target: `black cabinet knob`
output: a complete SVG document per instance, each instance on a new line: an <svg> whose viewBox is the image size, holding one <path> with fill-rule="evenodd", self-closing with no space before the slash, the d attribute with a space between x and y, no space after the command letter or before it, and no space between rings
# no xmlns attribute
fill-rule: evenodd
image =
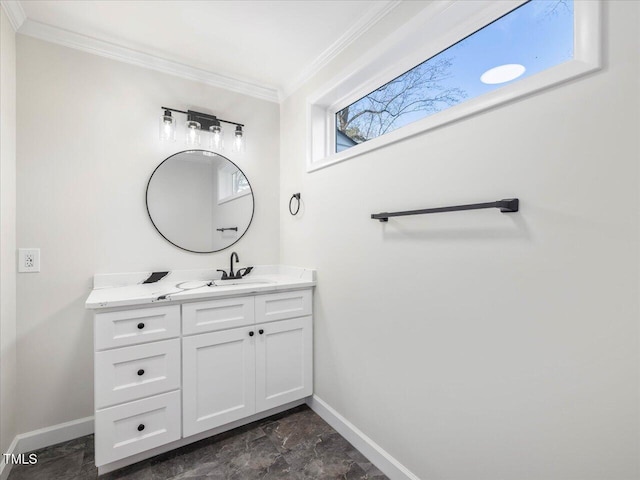
<svg viewBox="0 0 640 480"><path fill-rule="evenodd" d="M250 331L249 334L249 336L254 336L254 332L252 331Z"/></svg>
<svg viewBox="0 0 640 480"><path fill-rule="evenodd" d="M138 424L137 430L141 432L142 431L145 429L145 425L144 424L140 424L139 426Z"/></svg>
<svg viewBox="0 0 640 480"><path fill-rule="evenodd" d="M141 376L145 373L144 369L140 369L137 371L137 375L139 376Z"/></svg>
<svg viewBox="0 0 640 480"><path fill-rule="evenodd" d="M139 329L143 329L145 326L145 324L143 323L138 323L137 328Z"/></svg>
<svg viewBox="0 0 640 480"><path fill-rule="evenodd" d="M264 332L264 330L262 329L261 330L260 328L259 333L261 336Z"/></svg>

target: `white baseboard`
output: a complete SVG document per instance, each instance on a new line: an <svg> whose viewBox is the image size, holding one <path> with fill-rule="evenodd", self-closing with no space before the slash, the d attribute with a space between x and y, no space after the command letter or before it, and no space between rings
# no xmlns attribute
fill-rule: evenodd
<svg viewBox="0 0 640 480"><path fill-rule="evenodd" d="M310 408L347 440L391 480L420 480L419 478L392 456L320 398L314 395L306 401Z"/></svg>
<svg viewBox="0 0 640 480"><path fill-rule="evenodd" d="M11 444L7 453L15 455L43 448L94 433L94 418L92 416L76 420L17 435ZM6 480L10 472L12 464L5 464L4 455L0 462L0 480Z"/></svg>
<svg viewBox="0 0 640 480"><path fill-rule="evenodd" d="M392 480L420 480L418 477L320 398L313 394L306 402L312 410L316 413L346 439L376 466L380 470ZM17 435L14 439L6 453L13 454L21 454L94 433L94 417L84 418ZM6 480L9 475L12 465L6 464L3 456L0 460L0 480ZM268 412L267 416L274 414L276 410ZM285 406L291 409L293 404ZM257 418L250 417L250 421L257 419Z"/></svg>
<svg viewBox="0 0 640 480"><path fill-rule="evenodd" d="M94 417L90 416L72 421L17 435L17 451L13 453L25 453L91 434L94 432Z"/></svg>
<svg viewBox="0 0 640 480"><path fill-rule="evenodd" d="M4 454L0 460L0 480L6 480L8 477L12 467L12 464L6 464ZM5 453L12 454L16 454L17 452L18 437L14 437L14 438L9 447L7 452L2 452Z"/></svg>

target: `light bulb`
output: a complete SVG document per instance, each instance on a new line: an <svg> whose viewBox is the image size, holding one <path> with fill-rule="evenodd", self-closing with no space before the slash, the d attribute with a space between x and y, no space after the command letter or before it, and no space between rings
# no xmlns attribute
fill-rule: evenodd
<svg viewBox="0 0 640 480"><path fill-rule="evenodd" d="M190 120L186 122L187 131L186 129L186 136L185 141L188 146L199 146L201 141L200 128L200 123L196 121Z"/></svg>
<svg viewBox="0 0 640 480"><path fill-rule="evenodd" d="M218 121L209 128L210 132L209 145L210 149L218 152L224 150L224 144L223 131Z"/></svg>
<svg viewBox="0 0 640 480"><path fill-rule="evenodd" d="M165 110L164 114L160 116L159 135L161 141L170 141L172 142L176 140L176 123L169 110Z"/></svg>
<svg viewBox="0 0 640 480"><path fill-rule="evenodd" d="M238 125L235 130L233 138L233 144L232 148L234 152L239 153L244 153L246 146L246 137L243 131L242 126Z"/></svg>

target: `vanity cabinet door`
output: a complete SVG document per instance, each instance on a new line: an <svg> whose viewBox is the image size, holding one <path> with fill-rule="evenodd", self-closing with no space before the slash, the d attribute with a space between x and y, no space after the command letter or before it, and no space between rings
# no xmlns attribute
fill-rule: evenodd
<svg viewBox="0 0 640 480"><path fill-rule="evenodd" d="M256 326L256 411L259 412L312 395L312 316L305 317L275 322Z"/></svg>
<svg viewBox="0 0 640 480"><path fill-rule="evenodd" d="M257 334L253 326L197 335L183 338L183 436L186 437L255 414L255 346Z"/></svg>

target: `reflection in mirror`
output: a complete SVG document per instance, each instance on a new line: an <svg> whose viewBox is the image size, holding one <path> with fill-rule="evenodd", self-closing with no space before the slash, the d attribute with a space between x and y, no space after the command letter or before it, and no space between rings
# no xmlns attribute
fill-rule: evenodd
<svg viewBox="0 0 640 480"><path fill-rule="evenodd" d="M247 230L253 217L254 201L251 187L244 173L230 160L218 154L201 150L190 150L173 155L162 162L152 174L148 184L146 197L148 213L154 225L160 234L171 243L185 250L201 253L215 252L227 248L239 240Z"/></svg>

